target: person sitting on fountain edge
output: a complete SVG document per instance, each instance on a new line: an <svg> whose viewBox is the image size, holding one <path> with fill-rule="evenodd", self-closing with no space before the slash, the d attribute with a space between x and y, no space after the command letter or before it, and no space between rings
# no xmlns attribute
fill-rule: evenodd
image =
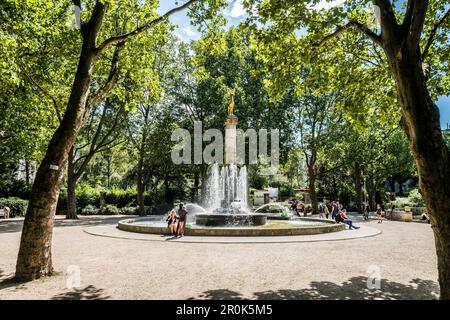
<svg viewBox="0 0 450 320"><path fill-rule="evenodd" d="M177 218L177 214L175 209L172 209L168 214L166 220L168 223L168 227L171 234L175 236L178 234L176 234L177 224L176 225Z"/></svg>
<svg viewBox="0 0 450 320"><path fill-rule="evenodd" d="M177 235L181 237L184 236L184 233L186 221L186 216L188 213L187 209L186 211L186 206L182 203L180 203L178 213L177 211L178 216L178 220L179 220L177 228Z"/></svg>
<svg viewBox="0 0 450 320"><path fill-rule="evenodd" d="M349 230L354 229L359 229L359 227L353 225L353 221L346 215L346 209L342 209L338 214L336 218L336 221L339 222L343 222L343 223L348 225L349 226Z"/></svg>

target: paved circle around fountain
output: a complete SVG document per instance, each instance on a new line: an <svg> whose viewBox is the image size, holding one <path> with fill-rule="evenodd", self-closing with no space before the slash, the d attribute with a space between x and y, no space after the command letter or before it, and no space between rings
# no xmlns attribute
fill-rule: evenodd
<svg viewBox="0 0 450 320"><path fill-rule="evenodd" d="M123 239L147 241L163 241L187 243L211 243L228 244L255 243L284 243L307 242L330 241L355 239L375 236L381 233L381 231L372 227L361 225L359 230L348 230L318 234L304 235L265 236L185 236L181 238L175 238L169 235L158 234L138 233L119 230L116 226L109 225L107 226L97 226L84 228L84 232L92 235L99 236Z"/></svg>

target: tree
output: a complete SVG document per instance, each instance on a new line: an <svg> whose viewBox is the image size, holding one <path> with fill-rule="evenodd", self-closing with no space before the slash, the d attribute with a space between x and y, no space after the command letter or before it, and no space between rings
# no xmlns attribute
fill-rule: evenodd
<svg viewBox="0 0 450 320"><path fill-rule="evenodd" d="M272 0L266 1L250 0L245 4L253 9L253 19L263 25L271 20L267 31L262 32L265 39L272 43L271 47L285 48L287 54L282 58L284 63L275 70L278 82L282 82L279 76L285 74L292 79L291 71L302 62L302 57L296 55L307 52L308 57L316 56L309 62L328 63L323 58L334 54L332 45L340 41L339 37L352 38L354 44L372 42L366 48L374 46L382 49L379 57L381 69L387 70L394 82L398 104L401 112L401 125L406 134L417 166L420 188L433 224L438 262L439 281L441 292L441 299L450 299L450 214L450 189L446 180L450 173L449 150L443 140L440 127L439 111L434 101L437 95L448 87L448 66L442 63L448 48L448 37L450 9L446 8L448 1L408 0L403 8L395 7L390 0L373 0L374 9L379 28L372 30L367 23L372 16L366 9L367 1L350 1L344 6L323 12L313 10L316 1L286 1ZM303 26L308 27L308 35L301 40L297 40L293 32ZM355 86L369 88L367 83L362 82ZM441 87L437 85L436 81L441 81ZM336 30L329 30L336 25ZM314 53L310 48L317 48ZM362 41L361 35L365 37Z"/></svg>
<svg viewBox="0 0 450 320"><path fill-rule="evenodd" d="M318 156L319 152L328 153L327 146L333 139L340 124L342 117L334 110L337 94L333 93L324 94L319 96L314 95L314 93L310 91L299 97L296 106L298 114L296 118L295 124L299 131L300 148L304 154L306 166L308 171L309 191L313 214L319 214L316 185L316 181L318 172Z"/></svg>
<svg viewBox="0 0 450 320"><path fill-rule="evenodd" d="M74 5L82 9L81 16L78 22L81 39L77 42L80 46L78 63L64 113L59 124L48 145L46 153L38 169L34 183L24 223L16 268L16 278L23 280L31 280L47 275L51 275L53 271L51 249L52 231L56 206L64 171L64 166L73 145L80 129L88 117L91 108L103 100L115 85L118 79L118 72L120 56L126 44L137 40L141 37L152 36L153 27L165 21L167 17L194 4L195 0L191 0L177 7L158 17L153 10L157 2L134 2L118 5L111 4L107 1L99 1L82 3L74 0ZM104 56L111 54L108 75L102 82L93 83L93 77ZM51 10L51 3L49 8L42 9L32 4L14 2L10 5L15 8L25 8L31 17L36 17L36 11L41 14L46 10ZM45 24L52 21L44 16L43 22L30 19L31 23L21 27L42 30ZM123 25L124 30L119 30L107 27L122 19L127 19L128 23ZM208 5L203 3L197 6L204 7ZM55 46L48 50L56 50ZM139 21L138 28L134 25Z"/></svg>
<svg viewBox="0 0 450 320"><path fill-rule="evenodd" d="M67 175L67 210L66 219L77 219L76 190L76 184L86 170L90 162L97 153L108 151L125 141L119 137L123 133L122 126L126 117L126 112L123 104L112 98L108 98L105 102L92 108L90 117L86 126L81 129L77 141L71 149L68 156Z"/></svg>

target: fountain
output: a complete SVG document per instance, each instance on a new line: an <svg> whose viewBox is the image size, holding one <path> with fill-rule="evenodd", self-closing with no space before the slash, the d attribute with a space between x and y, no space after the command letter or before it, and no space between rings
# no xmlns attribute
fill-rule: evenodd
<svg viewBox="0 0 450 320"><path fill-rule="evenodd" d="M296 218L296 220L289 220L291 216L287 216L288 221L267 222L267 215L274 214L262 212L265 207L273 204L265 205L252 212L248 206L248 194L247 169L245 165L239 167L236 162L236 126L239 119L233 114L234 100L232 93L230 104L228 108L228 116L225 122L225 160L223 166L215 163L208 168L208 175L203 188L203 201L202 206L195 204L187 204L189 214L186 235L207 236L278 236L314 234L346 230L344 224L337 224L329 220ZM168 229L164 216L123 220L118 223L118 228L125 231L162 234L167 233ZM288 210L281 205L277 205L283 211Z"/></svg>
<svg viewBox="0 0 450 320"><path fill-rule="evenodd" d="M233 114L234 102L234 94L231 94L231 100L228 109L228 116L225 122L225 163L221 168L217 163L210 165L208 177L205 183L203 201L204 206L210 213L196 214L195 221L197 225L212 226L223 226L227 225L234 226L256 226L265 224L267 218L265 214L252 213L248 208L248 195L247 172L246 166L238 167L236 163L236 126L238 122L238 118Z"/></svg>

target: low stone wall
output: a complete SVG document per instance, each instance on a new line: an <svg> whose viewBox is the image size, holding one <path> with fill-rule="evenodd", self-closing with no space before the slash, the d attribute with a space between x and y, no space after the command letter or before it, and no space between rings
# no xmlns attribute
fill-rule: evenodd
<svg viewBox="0 0 450 320"><path fill-rule="evenodd" d="M194 236L284 236L305 235L309 235L327 233L341 231L345 230L345 224L339 224L330 222L323 225L299 226L292 225L292 227L274 228L242 227L244 228L220 227L213 227L209 228L205 227L185 228L185 235ZM117 228L124 231L153 234L170 234L168 227L163 227L139 224L139 219L128 219L119 221Z"/></svg>
<svg viewBox="0 0 450 320"><path fill-rule="evenodd" d="M411 211L393 211L390 218L392 219L390 220L398 221L411 222L413 219L413 215Z"/></svg>

